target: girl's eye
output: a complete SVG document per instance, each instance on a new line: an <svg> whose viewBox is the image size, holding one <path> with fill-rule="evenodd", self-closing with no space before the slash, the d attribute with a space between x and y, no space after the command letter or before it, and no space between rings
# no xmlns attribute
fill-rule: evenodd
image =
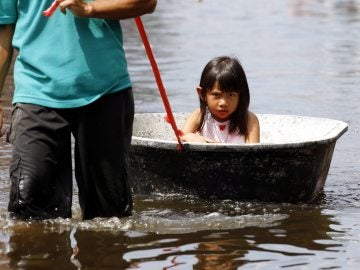
<svg viewBox="0 0 360 270"><path fill-rule="evenodd" d="M231 97L236 97L237 95L237 93L235 92L230 92L229 95Z"/></svg>

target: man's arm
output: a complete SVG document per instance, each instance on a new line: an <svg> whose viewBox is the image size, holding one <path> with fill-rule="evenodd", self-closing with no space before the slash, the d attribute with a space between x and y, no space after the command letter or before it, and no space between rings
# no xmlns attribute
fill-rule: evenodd
<svg viewBox="0 0 360 270"><path fill-rule="evenodd" d="M12 38L14 30L14 25L0 25L0 96L1 96L5 79L9 69L9 67L11 63L13 51L12 44Z"/></svg>
<svg viewBox="0 0 360 270"><path fill-rule="evenodd" d="M6 76L8 72L11 63L13 51L12 44L12 38L14 31L14 25L0 25L0 98L1 96ZM2 109L1 98L0 100L0 138L3 134L2 128L3 122L3 118Z"/></svg>
<svg viewBox="0 0 360 270"><path fill-rule="evenodd" d="M56 0L59 4L61 11L65 13L67 9L71 11L76 17L81 17L105 18L110 19L126 19L136 17L145 14L153 12L157 4L157 0L97 0L86 2L83 0Z"/></svg>

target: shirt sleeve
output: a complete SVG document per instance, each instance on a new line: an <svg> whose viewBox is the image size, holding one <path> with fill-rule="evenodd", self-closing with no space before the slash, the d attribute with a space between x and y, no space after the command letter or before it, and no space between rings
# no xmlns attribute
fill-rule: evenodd
<svg viewBox="0 0 360 270"><path fill-rule="evenodd" d="M17 8L18 0L0 0L0 24L12 24L16 23L17 19ZM32 0L28 0L30 1Z"/></svg>

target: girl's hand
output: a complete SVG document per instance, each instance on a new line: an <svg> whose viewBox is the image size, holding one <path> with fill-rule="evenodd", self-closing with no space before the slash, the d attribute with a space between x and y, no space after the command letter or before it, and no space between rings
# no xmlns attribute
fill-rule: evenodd
<svg viewBox="0 0 360 270"><path fill-rule="evenodd" d="M68 9L69 10L77 17L89 17L92 11L92 7L89 3L84 1L85 0L55 0L59 3L59 7L62 13L66 14L66 10Z"/></svg>
<svg viewBox="0 0 360 270"><path fill-rule="evenodd" d="M188 142L205 143L214 143L215 141L208 139L198 134L194 133L187 133L180 137L181 141L184 142Z"/></svg>

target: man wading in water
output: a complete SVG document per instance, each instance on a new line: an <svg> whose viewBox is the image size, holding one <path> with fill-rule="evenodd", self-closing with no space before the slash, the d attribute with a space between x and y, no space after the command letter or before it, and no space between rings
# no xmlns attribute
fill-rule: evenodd
<svg viewBox="0 0 360 270"><path fill-rule="evenodd" d="M126 216L131 214L132 200L127 178L127 157L131 139L134 110L134 103L124 50L121 28L118 20L130 18L153 12L156 6L156 0L96 0L88 2L81 0L55 0L59 6L51 18L44 17L42 12L52 4L52 0L0 0L0 91L2 88L14 48L19 52L14 69L15 90L13 101L14 106L8 138L13 145L13 156L10 166L11 188L8 209L12 216L25 219L30 218L40 219L61 217L66 218L71 217L72 193L72 175L71 134L75 139L75 175L79 190L79 200L84 220L96 217Z"/></svg>

